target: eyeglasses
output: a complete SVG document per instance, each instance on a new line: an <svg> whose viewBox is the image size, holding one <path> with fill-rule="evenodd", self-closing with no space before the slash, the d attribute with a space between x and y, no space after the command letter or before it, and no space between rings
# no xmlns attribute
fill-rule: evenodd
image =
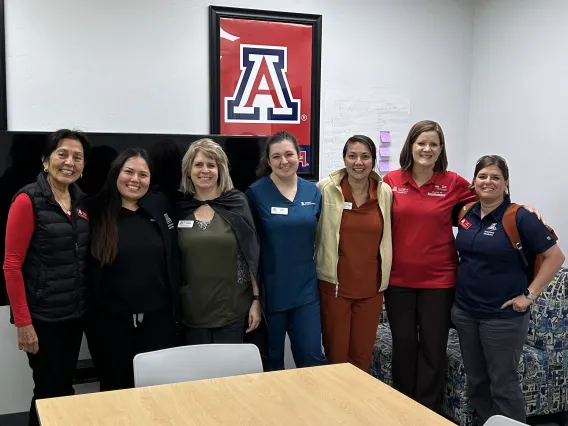
<svg viewBox="0 0 568 426"><path fill-rule="evenodd" d="M482 161L488 158L495 159L493 160L502 161L506 166L507 164L507 163L505 159L501 156L497 155L484 155L477 160L476 165L477 165Z"/></svg>

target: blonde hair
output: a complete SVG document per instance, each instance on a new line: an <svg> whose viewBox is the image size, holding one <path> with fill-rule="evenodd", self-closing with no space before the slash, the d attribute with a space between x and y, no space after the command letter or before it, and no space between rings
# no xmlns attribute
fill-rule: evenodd
<svg viewBox="0 0 568 426"><path fill-rule="evenodd" d="M208 138L203 138L192 143L183 157L181 166L182 174L180 185L180 191L185 194L190 194L194 195L196 192L195 186L191 178L191 169L196 156L200 152L215 161L218 169L218 177L217 184L221 195L222 194L234 188L229 172L229 164L227 156L219 144Z"/></svg>

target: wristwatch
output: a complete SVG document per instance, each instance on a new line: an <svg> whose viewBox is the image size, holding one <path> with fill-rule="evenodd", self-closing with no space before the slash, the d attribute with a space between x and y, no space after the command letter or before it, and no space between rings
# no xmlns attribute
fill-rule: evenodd
<svg viewBox="0 0 568 426"><path fill-rule="evenodd" d="M524 296L525 296L532 301L536 301L538 297L538 296L533 293L527 288L524 292Z"/></svg>
<svg viewBox="0 0 568 426"><path fill-rule="evenodd" d="M258 301L260 300L260 296L258 295L253 295L253 301Z"/></svg>

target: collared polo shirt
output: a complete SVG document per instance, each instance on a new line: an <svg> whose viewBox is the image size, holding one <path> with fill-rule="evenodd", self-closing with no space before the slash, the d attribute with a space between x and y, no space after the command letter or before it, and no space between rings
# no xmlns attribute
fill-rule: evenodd
<svg viewBox="0 0 568 426"><path fill-rule="evenodd" d="M411 288L450 288L456 285L458 259L452 227L452 213L455 206L475 200L476 196L469 188L469 182L454 172L446 171L441 173L435 172L431 179L419 187L412 178L411 171L398 170L388 173L383 180L391 186L393 194L393 215L392 224L393 258L390 280L390 285Z"/></svg>
<svg viewBox="0 0 568 426"><path fill-rule="evenodd" d="M338 255L338 295L345 298L356 299L370 298L376 296L381 286L381 262L379 251L383 230L383 217L377 201L377 190L378 182L370 178L368 191L369 199L361 205L357 207L346 175L341 182L341 188L347 208L344 208L341 219L339 234ZM321 291L331 294L335 294L336 288L328 283L322 282L319 287Z"/></svg>
<svg viewBox="0 0 568 426"><path fill-rule="evenodd" d="M476 203L466 215L460 224L456 241L460 259L455 305L478 319L499 318L511 318L525 314L514 311L511 306L501 310L502 305L507 301L522 294L530 284L525 267L518 252L513 247L503 227L502 218L511 203L506 199L501 205L481 219L480 203ZM542 253L557 243L544 224L533 214L522 208L516 213L516 223L524 250L529 264L533 263L536 255Z"/></svg>
<svg viewBox="0 0 568 426"><path fill-rule="evenodd" d="M268 175L254 183L246 192L255 218L261 245L260 264L261 277L263 280L268 312L278 312L301 306L313 302L319 298L315 263L314 258L315 232L321 208L321 193L315 184L298 177L296 197L291 201L282 195Z"/></svg>

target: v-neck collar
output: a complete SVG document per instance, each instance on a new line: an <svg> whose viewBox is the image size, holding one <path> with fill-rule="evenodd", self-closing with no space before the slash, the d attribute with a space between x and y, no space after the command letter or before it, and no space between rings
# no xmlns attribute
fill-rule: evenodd
<svg viewBox="0 0 568 426"><path fill-rule="evenodd" d="M270 175L266 177L275 190L283 200L289 204L293 204L292 205L296 204L298 196L300 189L300 179L298 176L296 192L293 200L292 201L285 197L276 185L272 179Z"/></svg>
<svg viewBox="0 0 568 426"><path fill-rule="evenodd" d="M377 203L377 187L378 183L373 179L369 179L369 184L368 191L369 199L364 203L358 206L356 205L352 191L348 181L348 175L345 175L342 179L340 184L341 188L345 201L352 203L353 207L360 208L364 206L370 202Z"/></svg>

